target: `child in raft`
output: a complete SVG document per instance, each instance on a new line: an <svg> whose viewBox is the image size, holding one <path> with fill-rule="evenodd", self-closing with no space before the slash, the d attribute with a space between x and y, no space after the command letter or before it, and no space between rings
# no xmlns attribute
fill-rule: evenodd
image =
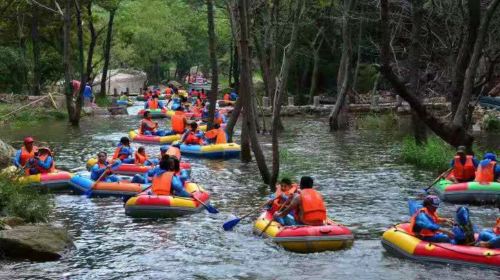
<svg viewBox="0 0 500 280"><path fill-rule="evenodd" d="M134 155L132 147L130 145L130 141L128 137L122 137L119 143L116 148L112 158L114 160L113 161L118 159L123 163L132 164L134 163L134 159L133 155Z"/></svg>
<svg viewBox="0 0 500 280"><path fill-rule="evenodd" d="M179 176L176 175L176 168L178 168L178 160L175 158L170 158L166 159L162 159L159 164L161 171L157 175L153 177L152 182L151 190L149 192L150 194L161 195L173 195L183 197L191 197L191 194L187 192L184 188L184 184Z"/></svg>
<svg viewBox="0 0 500 280"><path fill-rule="evenodd" d="M292 183L289 178L282 178L282 179L276 189L275 193L271 195L270 199L266 205L270 212L273 214L281 209L290 202L297 190L297 185ZM280 224L288 226L296 225L296 223L293 214L293 210L292 212L283 217L278 217L274 219Z"/></svg>
<svg viewBox="0 0 500 280"><path fill-rule="evenodd" d="M111 172L111 168L112 166L107 160L107 153L102 151L97 154L98 161L91 169L91 179L95 181L97 181L101 177L100 181L109 182L118 182L119 178L117 176L110 174L112 175L104 175L102 178L101 176L104 172L109 173ZM114 164L121 164L120 160L116 160Z"/></svg>
<svg viewBox="0 0 500 280"><path fill-rule="evenodd" d="M144 146L140 146L136 152L134 154L134 164L138 165L142 165L147 166L156 165L158 162L158 160L154 159L149 159L145 150L145 148Z"/></svg>

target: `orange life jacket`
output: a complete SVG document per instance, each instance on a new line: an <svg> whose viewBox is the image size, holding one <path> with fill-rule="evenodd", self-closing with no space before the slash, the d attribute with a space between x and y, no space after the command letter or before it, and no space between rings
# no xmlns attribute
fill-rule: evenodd
<svg viewBox="0 0 500 280"><path fill-rule="evenodd" d="M221 125L223 122L222 116L221 116L219 112L218 116L216 113L216 116L214 118L214 123L217 124Z"/></svg>
<svg viewBox="0 0 500 280"><path fill-rule="evenodd" d="M34 146L33 147L31 151L29 153L24 145L22 148L21 146L20 163L22 167L26 166L26 164L30 159L34 158L34 154L38 151L38 147Z"/></svg>
<svg viewBox="0 0 500 280"><path fill-rule="evenodd" d="M292 186L289 190L284 193L281 191L281 187L279 185L276 187L275 198L273 201L271 208L271 212L274 212L279 210L285 201L287 201L291 199L293 195L297 190L297 186L296 184L292 184ZM287 200L284 200L282 197L283 194L287 196Z"/></svg>
<svg viewBox="0 0 500 280"><path fill-rule="evenodd" d="M41 174L51 173L55 171L55 166L54 159L52 159L52 163L50 167L47 169L46 169L41 166L40 166L36 163L35 162L35 167L39 172ZM45 161L50 155L50 153L48 154L40 155L39 158L41 161Z"/></svg>
<svg viewBox="0 0 500 280"><path fill-rule="evenodd" d="M301 204L301 212L299 218L301 222L307 225L323 225L327 217L326 214L326 208L324 202L320 193L313 189L302 189L300 194Z"/></svg>
<svg viewBox="0 0 500 280"><path fill-rule="evenodd" d="M148 156L147 155L143 155L136 151L134 154L134 159L135 159L134 163L137 164L145 165L143 164L148 160Z"/></svg>
<svg viewBox="0 0 500 280"><path fill-rule="evenodd" d="M429 237L434 236L436 232L431 230L426 229L422 229L418 232L415 231L416 219L416 218L420 213L424 213L431 217L434 222L434 223L438 223L439 219L439 217L436 210L432 213L425 207L423 207L412 216L410 220L410 226L411 234L416 235L414 236Z"/></svg>
<svg viewBox="0 0 500 280"><path fill-rule="evenodd" d="M192 131L188 131L190 132L187 132L187 135L184 141L185 144L198 145L202 144L201 143L201 139L194 134L196 133Z"/></svg>
<svg viewBox="0 0 500 280"><path fill-rule="evenodd" d="M120 155L120 152L123 146L119 145L121 146L118 146L115 150L113 155L112 158L114 160L118 159L123 160L127 158L128 158L128 156L124 154Z"/></svg>
<svg viewBox="0 0 500 280"><path fill-rule="evenodd" d="M467 155L465 164L462 164L459 156L455 156L454 160L454 164L453 175L457 180L464 181L470 181L474 180L475 174L475 169L473 161L473 157L469 155Z"/></svg>
<svg viewBox="0 0 500 280"><path fill-rule="evenodd" d="M223 100L226 101L230 101L230 96L227 92L226 94L224 94Z"/></svg>
<svg viewBox="0 0 500 280"><path fill-rule="evenodd" d="M494 180L494 171L496 163L495 161L491 161L488 165L484 167L480 165L479 165L477 170L475 174L475 181L482 183L486 183L493 182Z"/></svg>
<svg viewBox="0 0 500 280"><path fill-rule="evenodd" d="M493 231L496 235L500 235L500 218L497 218L495 226L493 229Z"/></svg>
<svg viewBox="0 0 500 280"><path fill-rule="evenodd" d="M157 99L154 98L147 100L148 104L148 108L152 110L160 108L159 107L159 103Z"/></svg>
<svg viewBox="0 0 500 280"><path fill-rule="evenodd" d="M171 118L172 129L175 133L180 134L184 133L185 129L185 116L184 112L180 111L175 111L175 113Z"/></svg>
<svg viewBox="0 0 500 280"><path fill-rule="evenodd" d="M152 120L146 119L142 119L140 125L139 130L139 134L143 134L145 131L149 131L154 132L156 131L156 122L155 124Z"/></svg>
<svg viewBox="0 0 500 280"><path fill-rule="evenodd" d="M227 143L226 135L225 131L221 128L217 129L214 129L210 130L205 133L205 137L209 139L216 139L215 143L218 144L223 144Z"/></svg>
<svg viewBox="0 0 500 280"><path fill-rule="evenodd" d="M165 93L167 96L171 96L172 92L172 89L168 87L165 89Z"/></svg>
<svg viewBox="0 0 500 280"><path fill-rule="evenodd" d="M170 146L167 151L166 154L170 156L176 157L179 161L181 158L181 153L179 148L172 146Z"/></svg>
<svg viewBox="0 0 500 280"><path fill-rule="evenodd" d="M165 172L159 176L155 176L152 181L152 192L157 195L170 195L171 193L171 184L174 173L175 172Z"/></svg>

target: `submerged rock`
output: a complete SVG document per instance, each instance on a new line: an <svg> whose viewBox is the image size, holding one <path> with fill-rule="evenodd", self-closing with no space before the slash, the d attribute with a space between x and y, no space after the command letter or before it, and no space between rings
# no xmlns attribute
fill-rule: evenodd
<svg viewBox="0 0 500 280"><path fill-rule="evenodd" d="M28 225L18 226L8 230L0 231L0 254L8 258L25 259L36 261L51 261L60 259L64 254L74 247L74 245L70 234L65 229L54 227L50 225L42 224L44 225Z"/></svg>

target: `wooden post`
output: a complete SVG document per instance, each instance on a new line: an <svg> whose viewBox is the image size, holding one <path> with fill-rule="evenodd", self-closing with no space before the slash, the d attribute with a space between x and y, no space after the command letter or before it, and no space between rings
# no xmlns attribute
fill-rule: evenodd
<svg viewBox="0 0 500 280"><path fill-rule="evenodd" d="M313 106L316 107L320 107L320 96L314 96L313 99Z"/></svg>
<svg viewBox="0 0 500 280"><path fill-rule="evenodd" d="M294 106L294 97L292 96L293 97L288 97L288 106Z"/></svg>
<svg viewBox="0 0 500 280"><path fill-rule="evenodd" d="M270 101L269 97L265 96L263 98L263 107L270 107Z"/></svg>
<svg viewBox="0 0 500 280"><path fill-rule="evenodd" d="M113 88L113 94L116 95L117 95L117 89L115 88Z"/></svg>
<svg viewBox="0 0 500 280"><path fill-rule="evenodd" d="M126 95L129 95L130 91L129 93L129 87L126 87Z"/></svg>

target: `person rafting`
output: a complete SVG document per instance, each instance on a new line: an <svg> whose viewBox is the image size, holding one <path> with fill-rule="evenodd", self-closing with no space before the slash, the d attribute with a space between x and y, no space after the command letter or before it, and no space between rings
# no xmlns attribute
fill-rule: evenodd
<svg viewBox="0 0 500 280"><path fill-rule="evenodd" d="M320 193L313 188L313 179L308 176L302 176L300 183L300 193L296 193L292 199L289 205L282 210L274 213L273 218L276 219L287 216L293 209L294 212L295 220L297 224L313 225L314 226L324 225L327 219L325 203Z"/></svg>
<svg viewBox="0 0 500 280"><path fill-rule="evenodd" d="M232 103L231 100L231 94L230 96L229 92L226 92L223 97L224 102L225 101L224 103L227 105L228 105Z"/></svg>
<svg viewBox="0 0 500 280"><path fill-rule="evenodd" d="M476 181L482 184L485 184L497 181L500 179L500 166L498 166L496 156L494 153L485 153L483 160L481 160L476 171L475 176L475 181Z"/></svg>
<svg viewBox="0 0 500 280"><path fill-rule="evenodd" d="M457 149L456 155L450 164L452 171L450 174L449 178L452 182L456 183L473 181L475 177L475 172L477 167L480 162L471 155L466 155L466 150L465 146L459 146Z"/></svg>
<svg viewBox="0 0 500 280"><path fill-rule="evenodd" d="M111 170L111 165L107 160L107 154L102 151L97 154L98 161L91 169L91 179L95 181L99 179L100 177L101 179L100 181L109 182L118 182L119 178L116 176L112 174L111 175L107 174L102 177L102 179L101 176L104 172L109 173ZM118 162L120 161L115 161Z"/></svg>
<svg viewBox="0 0 500 280"><path fill-rule="evenodd" d="M112 159L114 161L118 159L123 163L132 164L134 163L134 153L132 148L130 145L130 141L128 137L122 137L113 154Z"/></svg>
<svg viewBox="0 0 500 280"><path fill-rule="evenodd" d="M174 159L167 158L169 159L162 159L159 164L160 166L161 172L153 177L152 181L151 192L156 195L172 195L184 197L190 197L191 195L185 190L182 182L179 176L175 176L175 163Z"/></svg>
<svg viewBox="0 0 500 280"><path fill-rule="evenodd" d="M173 93L172 87L173 86L169 84L168 87L165 88L165 95L167 99L170 99L171 98Z"/></svg>
<svg viewBox="0 0 500 280"><path fill-rule="evenodd" d="M147 109L153 110L160 109L164 109L163 103L157 98L159 98L157 94L153 94L151 98L146 101L145 104L144 108Z"/></svg>
<svg viewBox="0 0 500 280"><path fill-rule="evenodd" d="M190 130L184 133L181 139L181 142L187 145L202 145L203 143L203 132L199 131L198 128L198 124L195 122L191 122L190 126Z"/></svg>
<svg viewBox="0 0 500 280"><path fill-rule="evenodd" d="M159 130L158 128L158 124L157 122L153 122L152 119L151 112L147 111L145 111L142 119L140 124L139 131L138 129L139 134L148 135L165 136L166 132L163 130Z"/></svg>
<svg viewBox="0 0 500 280"><path fill-rule="evenodd" d="M175 111L174 115L172 115L171 120L171 130L167 131L166 133L167 135L182 134L186 131L186 127L188 122L183 109L182 107L178 107Z"/></svg>
<svg viewBox="0 0 500 280"><path fill-rule="evenodd" d="M145 150L145 147L141 146L140 146L136 152L134 154L134 164L139 165L144 165L146 166L153 165L153 163L148 157Z"/></svg>
<svg viewBox="0 0 500 280"><path fill-rule="evenodd" d="M492 248L496 248L494 249L500 248L500 217L497 217L495 226L491 229L487 229L483 230L479 233L478 240L478 246L483 247Z"/></svg>
<svg viewBox="0 0 500 280"><path fill-rule="evenodd" d="M451 243L455 235L450 231L442 228L439 224L443 224L445 223L451 226L453 223L451 219L438 217L437 210L441 201L437 196L429 195L423 200L423 208L419 209L410 219L410 229L412 234L425 241L445 243Z"/></svg>
<svg viewBox="0 0 500 280"><path fill-rule="evenodd" d="M51 173L55 171L55 163L52 154L51 150L47 147L40 147L36 153L35 154L33 161L33 165L29 168L28 173L29 171L29 175L40 174L44 174Z"/></svg>
<svg viewBox="0 0 500 280"><path fill-rule="evenodd" d="M297 185L292 183L289 178L282 178L279 184L276 189L275 193L271 195L270 199L266 205L271 213L274 213L279 210L286 205L286 203L290 202L297 190ZM277 217L276 220L279 223L283 225L290 226L296 224L295 220L293 216L293 209L292 212L283 217Z"/></svg>
<svg viewBox="0 0 500 280"><path fill-rule="evenodd" d="M17 168L26 169L32 164L35 157L35 153L38 151L38 147L33 144L34 143L34 139L33 138L28 136L24 138L23 142L23 146L17 151L13 159L13 163Z"/></svg>
<svg viewBox="0 0 500 280"><path fill-rule="evenodd" d="M222 128L221 129L220 124L215 123L217 124L214 124L214 128L208 131L204 134L204 136L208 143L215 144L223 144L227 143L227 137L225 132Z"/></svg>
<svg viewBox="0 0 500 280"><path fill-rule="evenodd" d="M165 153L166 154L171 157L173 157L177 158L180 162L181 158L181 154L180 149L178 143L177 144L173 144L169 147L168 148Z"/></svg>

